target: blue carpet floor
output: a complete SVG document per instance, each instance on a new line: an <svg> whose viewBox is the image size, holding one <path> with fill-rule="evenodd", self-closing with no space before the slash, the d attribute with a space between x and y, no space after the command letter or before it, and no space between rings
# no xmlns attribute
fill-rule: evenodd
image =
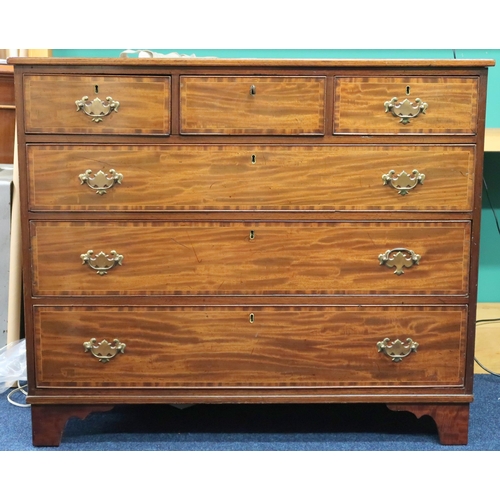
<svg viewBox="0 0 500 500"><path fill-rule="evenodd" d="M390 411L383 405L205 405L196 405L181 410L168 405L120 406L107 413L92 414L84 420L69 419L59 448L34 448L31 443L30 409L12 406L7 400L7 393L0 395L0 451L28 451L32 450L91 451L152 451L156 450L173 451L269 451L368 451L411 450L428 451L433 450L500 451L500 378L489 375L475 375L475 400L471 407L468 446L441 446L439 442L434 422L429 416L418 419L411 413Z"/></svg>

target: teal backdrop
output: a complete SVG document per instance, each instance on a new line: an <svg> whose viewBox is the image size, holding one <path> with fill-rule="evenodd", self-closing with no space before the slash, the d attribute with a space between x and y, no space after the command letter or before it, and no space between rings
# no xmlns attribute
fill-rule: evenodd
<svg viewBox="0 0 500 500"><path fill-rule="evenodd" d="M161 53L177 52L181 54L194 54L199 57L210 56L225 58L229 57L268 58L357 58L424 59L495 59L499 65L489 69L486 120L486 128L500 128L500 49L405 49L367 50L341 49L281 49L277 50L257 49L182 49L178 48L164 49L146 48ZM500 212L500 152L489 152L485 155L482 221L480 247L478 302L500 302L500 229L496 214ZM119 57L123 49L54 49L52 53L54 57Z"/></svg>

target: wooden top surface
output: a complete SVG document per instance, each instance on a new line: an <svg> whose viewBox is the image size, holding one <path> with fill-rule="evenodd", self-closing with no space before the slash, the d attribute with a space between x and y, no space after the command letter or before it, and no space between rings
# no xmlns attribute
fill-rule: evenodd
<svg viewBox="0 0 500 500"><path fill-rule="evenodd" d="M9 64L18 65L57 65L80 66L100 66L104 65L113 66L195 66L242 66L319 67L457 67L486 67L495 65L495 60L491 59L255 59L245 58L235 59L211 57L177 57L155 58L129 58L125 57L113 58L60 58L15 57L7 59Z"/></svg>
<svg viewBox="0 0 500 500"><path fill-rule="evenodd" d="M13 69L14 69L12 65L2 64L0 64L0 74L14 75L13 74Z"/></svg>

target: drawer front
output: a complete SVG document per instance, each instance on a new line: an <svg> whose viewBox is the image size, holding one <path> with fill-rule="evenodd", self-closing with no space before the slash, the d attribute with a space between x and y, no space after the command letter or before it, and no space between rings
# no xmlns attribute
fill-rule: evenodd
<svg viewBox="0 0 500 500"><path fill-rule="evenodd" d="M124 210L225 210L387 210L472 211L474 155L474 146L324 146L312 147L290 146L122 146L33 145L27 148L30 194L30 211L97 210L115 211Z"/></svg>
<svg viewBox="0 0 500 500"><path fill-rule="evenodd" d="M244 387L255 388L376 386L394 389L398 386L462 386L464 381L464 360L466 345L466 307L368 307L349 307L174 307L34 307L34 320L36 351L36 387L157 388L219 388ZM113 343L114 350L104 343ZM398 340L404 345L397 348Z"/></svg>
<svg viewBox="0 0 500 500"><path fill-rule="evenodd" d="M180 81L180 130L181 134L282 135L324 134L325 84L325 77L194 77L183 76Z"/></svg>
<svg viewBox="0 0 500 500"><path fill-rule="evenodd" d="M96 295L201 294L212 295L235 294L400 294L457 294L467 294L470 244L470 222L412 223L252 223L84 222L31 222L31 247L34 295ZM106 273L99 270L112 266Z"/></svg>
<svg viewBox="0 0 500 500"><path fill-rule="evenodd" d="M25 133L72 134L116 134L139 135L143 134L166 135L170 133L170 77L125 77L99 76L33 75L24 77L25 109ZM109 96L111 101L106 101Z"/></svg>
<svg viewBox="0 0 500 500"><path fill-rule="evenodd" d="M335 84L334 133L343 134L457 134L472 135L477 132L478 106L478 78L427 77L419 78L410 76L406 78L390 78L384 77L362 78L337 78Z"/></svg>

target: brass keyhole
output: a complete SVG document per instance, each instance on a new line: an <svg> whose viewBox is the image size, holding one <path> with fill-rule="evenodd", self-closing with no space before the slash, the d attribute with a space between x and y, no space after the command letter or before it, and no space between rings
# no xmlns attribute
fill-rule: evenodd
<svg viewBox="0 0 500 500"><path fill-rule="evenodd" d="M98 94L99 90L99 89L98 85L95 85L95 94Z"/></svg>
<svg viewBox="0 0 500 500"><path fill-rule="evenodd" d="M250 240L254 240L255 238L255 234L254 230L250 230L249 234L249 238Z"/></svg>
<svg viewBox="0 0 500 500"><path fill-rule="evenodd" d="M256 89L255 85L251 85L250 90L250 94L252 95L256 95Z"/></svg>
<svg viewBox="0 0 500 500"><path fill-rule="evenodd" d="M256 164L256 156L257 155L253 154L251 156L251 162L252 164Z"/></svg>
<svg viewBox="0 0 500 500"><path fill-rule="evenodd" d="M249 317L249 321L250 323L254 323L255 319L255 317L254 313L250 313Z"/></svg>
<svg viewBox="0 0 500 500"><path fill-rule="evenodd" d="M406 89L406 95L410 95L410 86L407 86Z"/></svg>

